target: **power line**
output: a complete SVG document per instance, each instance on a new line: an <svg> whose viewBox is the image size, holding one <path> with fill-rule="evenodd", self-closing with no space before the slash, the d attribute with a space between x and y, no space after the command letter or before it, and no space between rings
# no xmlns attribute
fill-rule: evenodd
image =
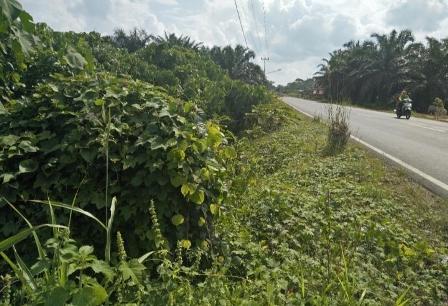
<svg viewBox="0 0 448 306"><path fill-rule="evenodd" d="M266 14L265 3L263 0L263 11L264 27L264 33L266 53L268 52L268 42L267 35L267 31Z"/></svg>
<svg viewBox="0 0 448 306"><path fill-rule="evenodd" d="M238 17L242 32L245 43L247 49L249 49L248 46L246 37L243 25L241 19L240 13L238 7L237 2L238 1L234 0L235 6L237 13Z"/></svg>
<svg viewBox="0 0 448 306"><path fill-rule="evenodd" d="M261 51L263 44L260 37L261 37L259 29L259 24L258 19L256 16L256 12L254 4L254 0L250 0L250 8L254 22L255 26L256 36L258 44L258 51L262 52Z"/></svg>
<svg viewBox="0 0 448 306"><path fill-rule="evenodd" d="M257 41L253 35L250 35L250 26L251 28L250 19L250 13L247 11L250 10L249 6L246 7L245 3L241 3L241 1L238 3L240 4L238 8L239 8L242 22L247 21L245 24L246 28L245 29L246 37L248 41L248 44L251 45L251 46L253 50L258 49ZM249 30L248 28L249 25Z"/></svg>

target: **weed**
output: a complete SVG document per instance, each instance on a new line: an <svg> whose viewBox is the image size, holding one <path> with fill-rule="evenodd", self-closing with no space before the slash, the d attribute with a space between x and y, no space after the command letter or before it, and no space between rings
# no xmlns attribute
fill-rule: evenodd
<svg viewBox="0 0 448 306"><path fill-rule="evenodd" d="M346 147L351 134L349 126L349 111L344 107L340 105L330 105L328 109L328 125L329 123L327 142L326 150L325 150L328 155L335 155L341 153Z"/></svg>

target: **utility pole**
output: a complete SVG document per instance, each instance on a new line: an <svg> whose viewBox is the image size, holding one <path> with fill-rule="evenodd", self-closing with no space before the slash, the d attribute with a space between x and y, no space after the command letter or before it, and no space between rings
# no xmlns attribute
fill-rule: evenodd
<svg viewBox="0 0 448 306"><path fill-rule="evenodd" d="M268 61L271 59L268 57L262 57L261 59L264 63L264 73L266 76L266 61Z"/></svg>

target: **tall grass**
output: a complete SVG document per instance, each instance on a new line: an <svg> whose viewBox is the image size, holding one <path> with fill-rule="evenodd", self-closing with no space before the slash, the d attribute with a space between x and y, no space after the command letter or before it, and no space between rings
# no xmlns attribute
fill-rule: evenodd
<svg viewBox="0 0 448 306"><path fill-rule="evenodd" d="M346 147L351 135L349 124L350 113L348 109L342 105L336 104L331 104L328 109L328 125L329 123L328 132L326 150L325 150L328 155L335 155L343 152Z"/></svg>

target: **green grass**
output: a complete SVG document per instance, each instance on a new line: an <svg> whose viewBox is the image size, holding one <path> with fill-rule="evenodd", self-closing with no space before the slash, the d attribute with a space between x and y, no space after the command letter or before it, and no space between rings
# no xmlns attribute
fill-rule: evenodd
<svg viewBox="0 0 448 306"><path fill-rule="evenodd" d="M257 294L249 297L264 303L282 304L298 300L315 305L357 305L362 301L363 305L392 305L408 299L410 305L439 305L447 302L447 282L448 202L439 198L412 182L399 170L389 167L357 145L351 144L346 151L336 156L325 156L327 128L319 122L303 117L289 108L278 104L276 108L282 108L288 119L283 127L277 131L254 138L241 140L238 144L239 159L234 166L234 181L226 213L218 227L224 241L230 242L231 258L240 265L235 271L253 281Z"/></svg>

